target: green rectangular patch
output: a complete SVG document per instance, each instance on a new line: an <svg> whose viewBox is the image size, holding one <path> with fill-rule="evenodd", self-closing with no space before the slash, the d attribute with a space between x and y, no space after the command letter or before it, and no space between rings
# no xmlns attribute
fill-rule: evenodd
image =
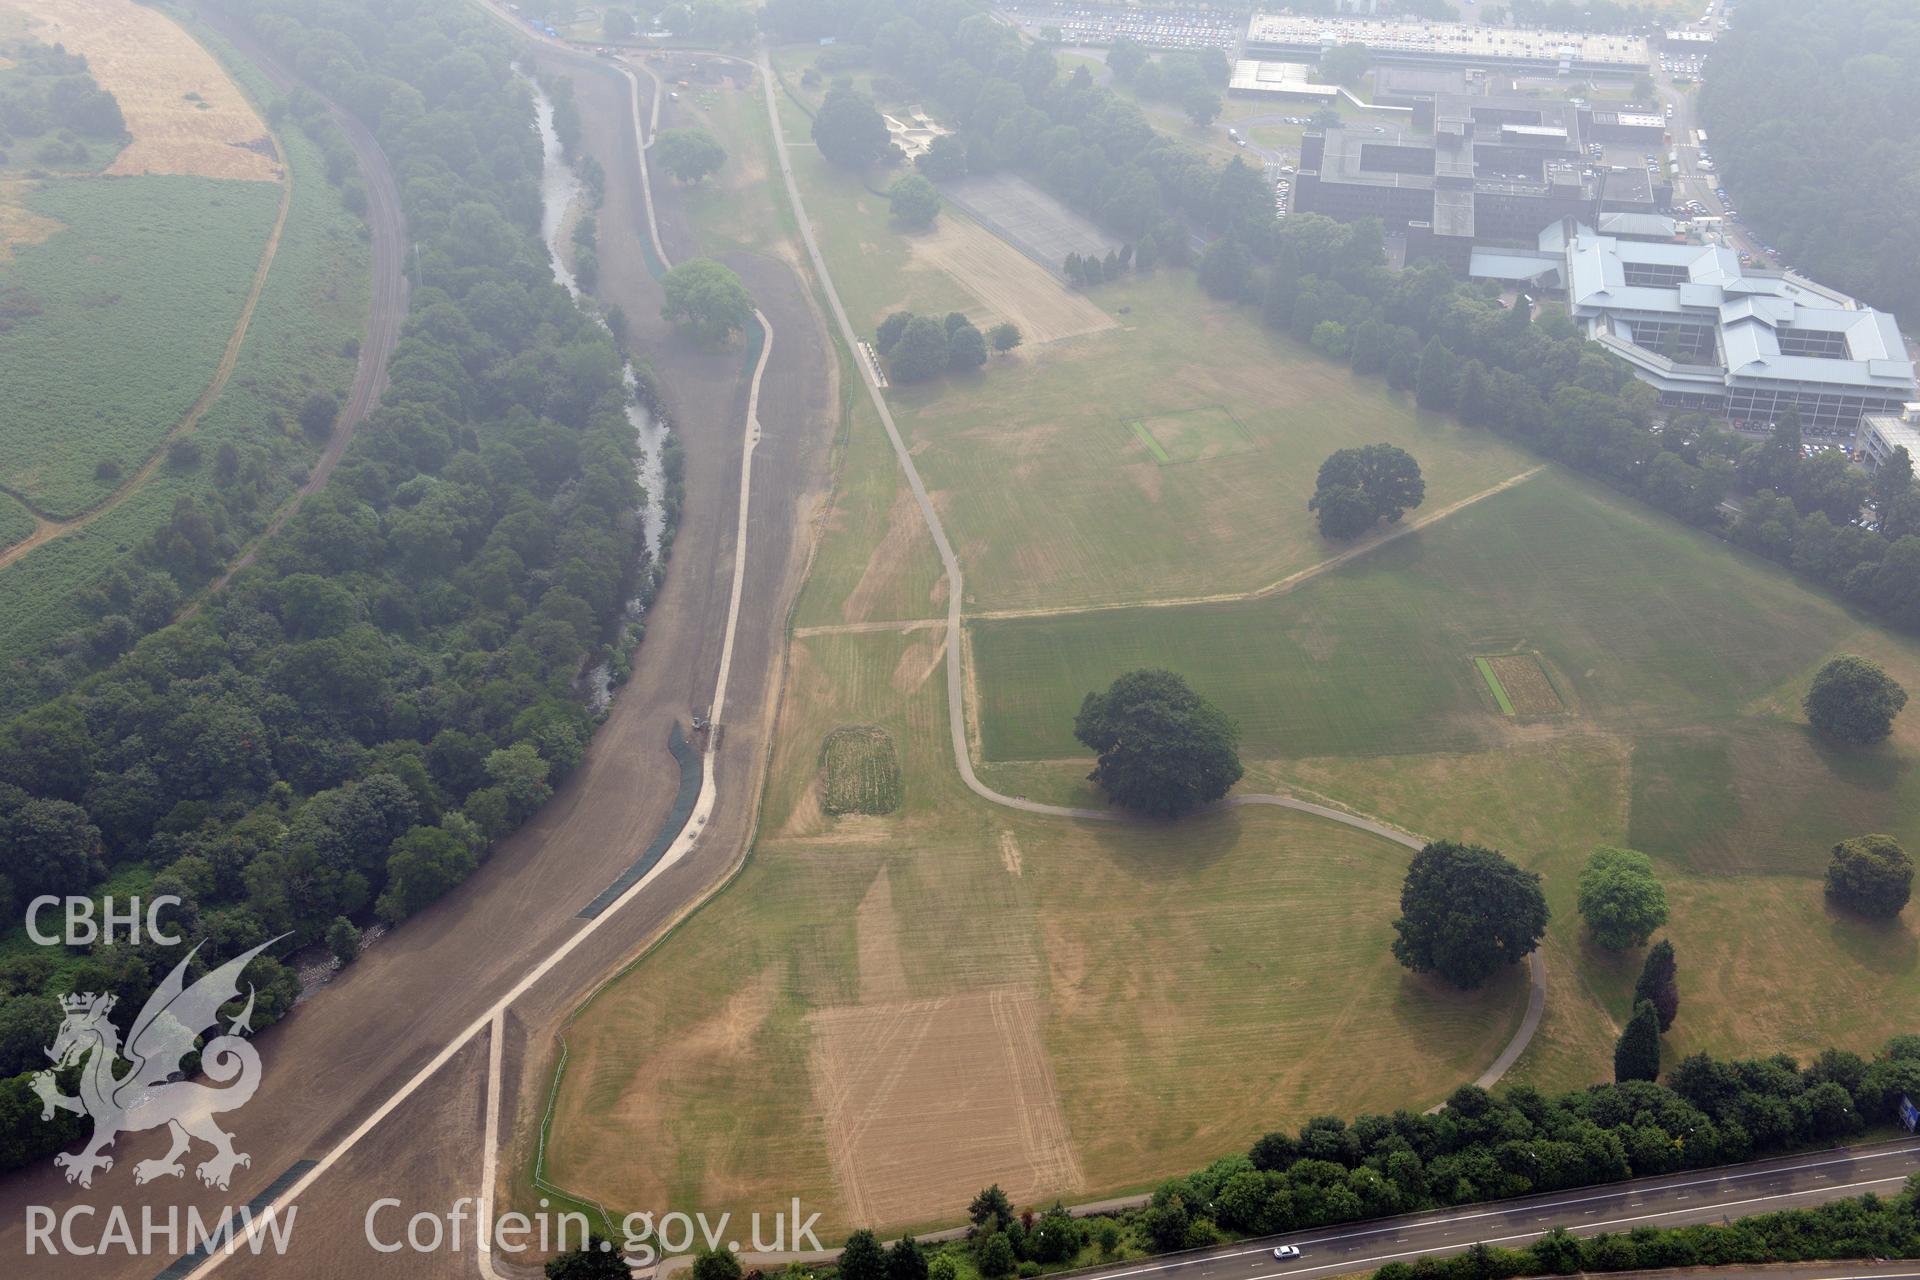
<svg viewBox="0 0 1920 1280"><path fill-rule="evenodd" d="M1253 447L1253 439L1231 412L1221 406L1207 406L1129 422L1134 434L1146 447L1160 465L1201 461L1243 452Z"/></svg>
<svg viewBox="0 0 1920 1280"><path fill-rule="evenodd" d="M1514 707L1486 657L1476 657L1474 661L1476 666L1496 701L1502 714L1514 715Z"/></svg>

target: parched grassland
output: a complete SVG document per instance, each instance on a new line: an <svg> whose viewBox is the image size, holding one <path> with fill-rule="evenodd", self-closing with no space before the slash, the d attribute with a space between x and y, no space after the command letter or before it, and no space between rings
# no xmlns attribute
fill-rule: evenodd
<svg viewBox="0 0 1920 1280"><path fill-rule="evenodd" d="M86 57L93 77L119 104L133 141L106 168L114 175L175 174L261 181L278 181L282 171L260 114L216 58L165 12L136 0L0 0L0 8L25 14L32 37L49 44L58 43Z"/></svg>
<svg viewBox="0 0 1920 1280"><path fill-rule="evenodd" d="M38 310L0 332L0 402L8 406L8 429L0 442L0 485L52 516L71 516L104 497L140 468L210 381L245 301L280 200L279 185L169 176L126 178L65 178L30 189L21 200L26 209L63 227L39 243L17 244L0 270L0 286L33 298Z"/></svg>
<svg viewBox="0 0 1920 1280"><path fill-rule="evenodd" d="M1422 464L1429 510L1469 497L1527 469L1534 461L1486 434L1425 412L1261 327L1249 312L1205 299L1187 273L1162 272L1100 287L1093 294L1123 325L989 366L981 378L894 390L895 412L944 515L966 573L969 611L1059 608L1257 590L1344 549L1319 537L1306 506L1319 464L1337 448L1387 440L1408 449ZM1159 423L1150 434L1180 466L1167 466L1134 428L1134 422ZM1239 432L1207 429L1208 417L1237 424Z"/></svg>
<svg viewBox="0 0 1920 1280"><path fill-rule="evenodd" d="M1776 570L1563 473L1549 472L1275 598L1245 604L986 621L972 626L983 743L997 784L1038 796L1070 795L1084 764L1070 728L1079 697L1132 666L1170 665L1237 715L1254 766L1245 788L1300 787L1421 832L1485 840L1545 874L1551 904L1549 1017L1520 1077L1558 1086L1606 1077L1614 1020L1624 1019L1639 956L1610 956L1583 940L1572 898L1581 861L1596 843L1623 843L1655 854L1675 905L1671 934L1681 955L1684 1013L1668 1043L1674 1052L1810 1052L1834 1042L1868 1048L1907 1022L1920 992L1914 925L1875 926L1827 910L1818 881L1831 843L1868 830L1920 840L1920 723L1901 726L1892 744L1864 752L1836 751L1810 734L1796 708L1807 679L1833 652L1870 652L1907 684L1920 683L1920 647L1882 632ZM1473 656L1524 651L1545 659L1579 716L1497 716Z"/></svg>
<svg viewBox="0 0 1920 1280"><path fill-rule="evenodd" d="M589 1006L567 1032L570 1053L548 1149L548 1175L558 1186L620 1208L678 1202L741 1210L798 1193L836 1229L859 1222L890 1228L950 1220L981 1179L998 1180L1021 1202L1140 1184L1242 1146L1259 1132L1322 1112L1428 1104L1483 1067L1516 1026L1526 996L1518 974L1465 997L1408 977L1384 947L1409 852L1360 832L1287 811L1247 810L1206 818L1183 828L1059 822L995 808L965 792L951 768L937 636L868 632L796 640L757 850L741 878ZM818 802L818 743L834 725L871 724L891 735L909 783L900 807L886 817L829 817Z"/></svg>
<svg viewBox="0 0 1920 1280"><path fill-rule="evenodd" d="M892 812L901 803L902 779L892 740L885 730L874 726L845 726L829 732L821 748L821 807L830 816L857 814L881 816Z"/></svg>

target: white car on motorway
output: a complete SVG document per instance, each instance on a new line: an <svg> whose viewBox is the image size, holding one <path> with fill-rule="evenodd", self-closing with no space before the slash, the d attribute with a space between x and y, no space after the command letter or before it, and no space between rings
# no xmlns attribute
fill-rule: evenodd
<svg viewBox="0 0 1920 1280"><path fill-rule="evenodd" d="M1272 1257L1277 1260L1293 1260L1302 1257L1300 1247L1289 1245L1284 1245L1272 1249Z"/></svg>

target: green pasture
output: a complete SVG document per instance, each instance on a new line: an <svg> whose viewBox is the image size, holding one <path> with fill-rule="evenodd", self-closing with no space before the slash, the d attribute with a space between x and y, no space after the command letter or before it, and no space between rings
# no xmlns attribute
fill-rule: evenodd
<svg viewBox="0 0 1920 1280"><path fill-rule="evenodd" d="M64 226L44 243L15 246L12 261L0 266L0 286L33 297L39 310L0 333L0 402L8 405L8 429L0 444L0 484L53 516L73 515L112 492L120 478L96 476L99 464L111 462L127 477L139 469L212 378L247 294L281 197L279 185L177 176L60 179L26 193L25 207Z"/></svg>

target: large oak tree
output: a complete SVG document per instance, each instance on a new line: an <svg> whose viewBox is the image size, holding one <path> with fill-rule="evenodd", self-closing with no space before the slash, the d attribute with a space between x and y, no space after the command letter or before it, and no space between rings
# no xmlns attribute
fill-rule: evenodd
<svg viewBox="0 0 1920 1280"><path fill-rule="evenodd" d="M1414 857L1404 883L1401 899L1402 917L1393 923L1397 934L1392 950L1404 966L1418 973L1435 972L1462 989L1477 988L1502 967L1517 962L1536 948L1550 916L1537 874L1522 870L1494 850L1449 840L1431 842Z"/></svg>
<svg viewBox="0 0 1920 1280"><path fill-rule="evenodd" d="M1179 675L1166 670L1142 669L1118 677L1105 693L1088 693L1074 725L1077 739L1099 755L1096 766L1090 776L1116 805L1153 817L1174 818L1222 797L1244 773L1237 756L1237 732L1231 720L1214 705L1194 692Z"/></svg>

